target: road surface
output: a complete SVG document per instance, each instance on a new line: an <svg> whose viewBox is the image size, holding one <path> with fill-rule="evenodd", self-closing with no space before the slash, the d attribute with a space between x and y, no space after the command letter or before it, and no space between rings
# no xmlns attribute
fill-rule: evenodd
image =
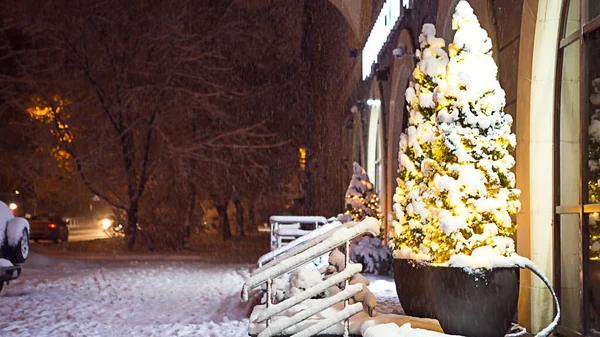
<svg viewBox="0 0 600 337"><path fill-rule="evenodd" d="M69 236L68 241L87 241L91 240L107 238L107 236L101 227L102 226L98 223L91 222L85 223L82 222L77 224L69 225Z"/></svg>

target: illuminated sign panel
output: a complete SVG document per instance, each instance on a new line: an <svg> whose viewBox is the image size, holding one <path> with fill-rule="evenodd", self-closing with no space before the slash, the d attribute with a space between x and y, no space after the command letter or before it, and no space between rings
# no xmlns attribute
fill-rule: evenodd
<svg viewBox="0 0 600 337"><path fill-rule="evenodd" d="M367 79L370 76L372 65L377 62L377 57L387 40L393 28L401 15L401 7L409 7L410 1L408 0L387 0L384 4L380 13L368 37L362 52L362 76L363 80Z"/></svg>

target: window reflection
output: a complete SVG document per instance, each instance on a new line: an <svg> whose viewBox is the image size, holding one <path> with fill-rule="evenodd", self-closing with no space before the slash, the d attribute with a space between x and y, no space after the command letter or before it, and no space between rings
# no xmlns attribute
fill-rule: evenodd
<svg viewBox="0 0 600 337"><path fill-rule="evenodd" d="M587 0L587 18L588 22L599 16L600 16L600 1L596 0Z"/></svg>
<svg viewBox="0 0 600 337"><path fill-rule="evenodd" d="M577 32L580 28L580 0L570 0L569 2L567 16L565 33L563 38L568 36L573 33ZM595 2L599 0L593 0Z"/></svg>
<svg viewBox="0 0 600 337"><path fill-rule="evenodd" d="M581 204L582 198L580 184L581 180L580 131L581 127L580 98L580 42L576 41L562 49L562 65L561 74L559 135L560 181L560 205L567 206L576 206ZM561 325L570 330L581 334L581 299L580 295L581 287L581 253L580 219L579 214L561 214L560 219L560 233L559 237L560 247L560 275L560 299L563 315Z"/></svg>
<svg viewBox="0 0 600 337"><path fill-rule="evenodd" d="M560 152L560 205L568 206L579 205L581 201L580 178L580 117L580 113L579 104L580 100L579 57L579 40L563 49L563 63L561 77L560 108L560 136L559 140Z"/></svg>
<svg viewBox="0 0 600 337"><path fill-rule="evenodd" d="M600 204L600 67L596 61L600 54L600 34L596 31L590 34L586 57L587 79L589 97L588 104L588 112L589 120L587 133L588 137L588 163L587 167L588 203L593 204ZM588 221L587 231L582 232L589 235L589 244L585 249L589 252L588 267L588 272L584 279L588 283L589 291L589 315L587 319L591 332L600 330L600 216L599 212L593 212L587 217ZM590 9L599 7L597 0L595 5L587 8Z"/></svg>

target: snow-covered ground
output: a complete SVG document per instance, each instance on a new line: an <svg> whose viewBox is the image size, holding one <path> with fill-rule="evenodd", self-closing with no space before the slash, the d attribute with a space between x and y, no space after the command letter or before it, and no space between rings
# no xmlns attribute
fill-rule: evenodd
<svg viewBox="0 0 600 337"><path fill-rule="evenodd" d="M239 295L244 279L249 275L250 265L215 265L193 262L169 262L86 263L51 259L33 253L25 266L21 277L4 289L0 295L0 336L197 336L246 336L248 305L242 304Z"/></svg>
<svg viewBox="0 0 600 337"><path fill-rule="evenodd" d="M200 262L83 262L55 259L32 253L20 278L13 282L0 293L0 335L9 337L46 336L159 336L246 337L251 304L240 302L240 289L255 265L241 264L212 264ZM379 276L368 276L371 282L369 289L378 297L376 310L382 313L401 314L402 310L399 305L393 280L389 277ZM402 330L407 336L432 336L415 331L411 335Z"/></svg>
<svg viewBox="0 0 600 337"><path fill-rule="evenodd" d="M23 269L22 276L0 292L0 336L8 336L201 336L205 337L246 336L250 306L240 302L240 290L254 265L240 264L213 264L193 262L82 262L53 259L33 253ZM374 277L370 286L380 299L379 310L390 313L399 311L393 280L383 277Z"/></svg>

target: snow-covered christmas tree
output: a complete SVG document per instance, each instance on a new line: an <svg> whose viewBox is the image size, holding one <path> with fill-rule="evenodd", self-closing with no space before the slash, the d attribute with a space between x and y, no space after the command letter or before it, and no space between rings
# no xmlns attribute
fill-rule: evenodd
<svg viewBox="0 0 600 337"><path fill-rule="evenodd" d="M379 199L375 192L366 172L358 163L353 162L353 176L346 193L346 214L350 215L353 221L361 221L368 217L375 217L381 222L382 218L382 214L380 210ZM363 272L386 275L390 273L393 260L391 252L385 245L380 238L373 238L366 236L352 241L350 252L350 256L352 261L363 265Z"/></svg>
<svg viewBox="0 0 600 337"><path fill-rule="evenodd" d="M588 148L588 166L590 176L588 182L589 198L589 202L595 204L600 203L600 109L597 108L592 116L588 130L589 139ZM590 245L590 258L600 258L600 216L596 213L592 213L589 217ZM600 78L597 78L592 81L593 92L590 97L590 101L593 106L600 107Z"/></svg>
<svg viewBox="0 0 600 337"><path fill-rule="evenodd" d="M413 75L414 80L405 93L410 115L407 129L401 136L400 143L398 187L394 196L392 223L390 231L390 246L398 257L420 258L434 262L446 262L454 255L461 254L470 255L475 249L485 246L496 254L507 256L514 252L514 244L510 237L517 229L511 218L520 208L514 174L511 170L515 163L511 153L516 145L516 137L511 131L512 117L504 113L505 94L497 79L497 67L491 55L492 42L481 26L467 1L459 1L453 16L454 41L445 53L443 39L435 37L435 27L430 24L424 24L420 38L419 61Z"/></svg>
<svg viewBox="0 0 600 337"><path fill-rule="evenodd" d="M368 217L374 217L381 221L382 217L379 204L379 198L373 189L373 185L370 181L366 172L358 163L354 162L353 165L353 176L346 193L346 213L350 215L353 221L361 221Z"/></svg>

